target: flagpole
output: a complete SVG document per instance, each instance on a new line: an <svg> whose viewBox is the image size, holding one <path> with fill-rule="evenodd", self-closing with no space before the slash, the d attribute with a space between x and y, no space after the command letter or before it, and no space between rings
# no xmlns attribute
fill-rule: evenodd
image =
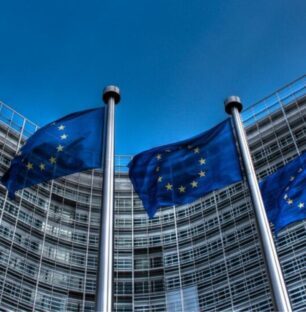
<svg viewBox="0 0 306 312"><path fill-rule="evenodd" d="M103 155L102 159L104 159L102 196L102 202L100 222L100 231L98 257L98 270L96 290L96 312L111 312L113 308L113 256L113 199L114 171L114 126L115 106L120 100L120 92L118 87L114 86L107 86L103 92L103 99L106 105L106 125L105 130Z"/></svg>
<svg viewBox="0 0 306 312"><path fill-rule="evenodd" d="M277 254L264 206L251 156L243 126L240 116L243 107L240 98L236 96L230 96L225 101L225 111L230 115L232 115L240 149L248 183L255 212L260 241L262 246L265 261L273 294L273 300L277 311L281 311L288 312L292 311L289 298Z"/></svg>

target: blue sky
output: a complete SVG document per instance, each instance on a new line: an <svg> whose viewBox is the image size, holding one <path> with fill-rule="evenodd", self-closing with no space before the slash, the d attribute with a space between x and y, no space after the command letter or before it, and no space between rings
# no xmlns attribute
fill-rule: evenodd
<svg viewBox="0 0 306 312"><path fill-rule="evenodd" d="M246 107L305 73L306 29L306 1L284 0L255 1L241 0L212 1L198 0L87 1L57 0L49 1L17 0L0 2L1 17L0 22L0 99L39 125L43 125L68 113L102 105L101 96L102 89L109 84L116 84L121 88L122 100L116 110L116 154L133 154L152 147L184 139L208 129L226 117L223 107L223 99L230 94L240 95Z"/></svg>

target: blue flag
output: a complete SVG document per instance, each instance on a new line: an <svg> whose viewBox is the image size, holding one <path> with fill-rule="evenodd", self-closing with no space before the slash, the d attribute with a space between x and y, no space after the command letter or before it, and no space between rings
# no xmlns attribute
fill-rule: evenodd
<svg viewBox="0 0 306 312"><path fill-rule="evenodd" d="M104 108L97 108L71 114L62 118L39 129L31 136L17 153L16 157L11 162L11 166L1 179L1 182L5 185L9 192L9 197L14 198L15 191L46 181L63 176L89 169L101 167L103 130L104 120Z"/></svg>
<svg viewBox="0 0 306 312"><path fill-rule="evenodd" d="M159 147L143 152L135 156L129 164L129 176L137 193L142 201L145 208L150 218L153 218L158 208L167 206L184 204L192 202L197 199L210 192L224 187L242 179L239 160L230 120L228 119L208 131L190 139L180 142Z"/></svg>
<svg viewBox="0 0 306 312"><path fill-rule="evenodd" d="M262 196L269 221L274 224L276 234L283 228L289 224L306 218L306 170L305 166L306 162L306 152L278 170L273 174L267 177L260 185Z"/></svg>

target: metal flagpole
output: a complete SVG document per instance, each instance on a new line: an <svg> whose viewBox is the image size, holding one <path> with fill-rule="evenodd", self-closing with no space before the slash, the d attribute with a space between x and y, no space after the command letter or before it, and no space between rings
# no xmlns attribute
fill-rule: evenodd
<svg viewBox="0 0 306 312"><path fill-rule="evenodd" d="M281 311L288 312L292 311L287 291L277 254L274 244L272 234L269 225L265 210L257 179L251 157L246 137L240 115L242 108L242 104L240 98L236 96L230 96L225 101L225 110L228 114L232 115L241 152L244 166L254 208L259 234L270 282L272 290L275 307L277 311Z"/></svg>
<svg viewBox="0 0 306 312"><path fill-rule="evenodd" d="M96 293L96 312L112 312L113 294L113 196L114 174L114 126L115 106L120 100L120 92L118 87L114 86L107 86L103 92L103 99L107 106L106 109L106 129L103 155L104 163L102 196L103 200L101 209L100 226L100 232L98 258L98 269Z"/></svg>

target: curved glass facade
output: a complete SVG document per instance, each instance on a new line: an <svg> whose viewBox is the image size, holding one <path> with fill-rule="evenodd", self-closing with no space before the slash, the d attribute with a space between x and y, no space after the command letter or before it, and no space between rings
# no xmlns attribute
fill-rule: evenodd
<svg viewBox="0 0 306 312"><path fill-rule="evenodd" d="M153 220L148 219L128 179L126 166L130 156L116 156L115 196L114 306L114 311L273 311L271 293L263 260L248 190L245 182L235 184L222 190L212 193L189 205L161 209ZM94 311L102 177L100 170L92 170L19 191L12 202L1 184L0 191L0 308L12 311ZM262 179L306 149L306 80L305 76L244 111L242 115L258 176ZM302 221L291 225L281 232L276 243L294 311L306 311L306 252L305 248L306 222ZM5 104L0 103L0 159L1 173L8 168L10 160L27 137L37 129L35 125Z"/></svg>

